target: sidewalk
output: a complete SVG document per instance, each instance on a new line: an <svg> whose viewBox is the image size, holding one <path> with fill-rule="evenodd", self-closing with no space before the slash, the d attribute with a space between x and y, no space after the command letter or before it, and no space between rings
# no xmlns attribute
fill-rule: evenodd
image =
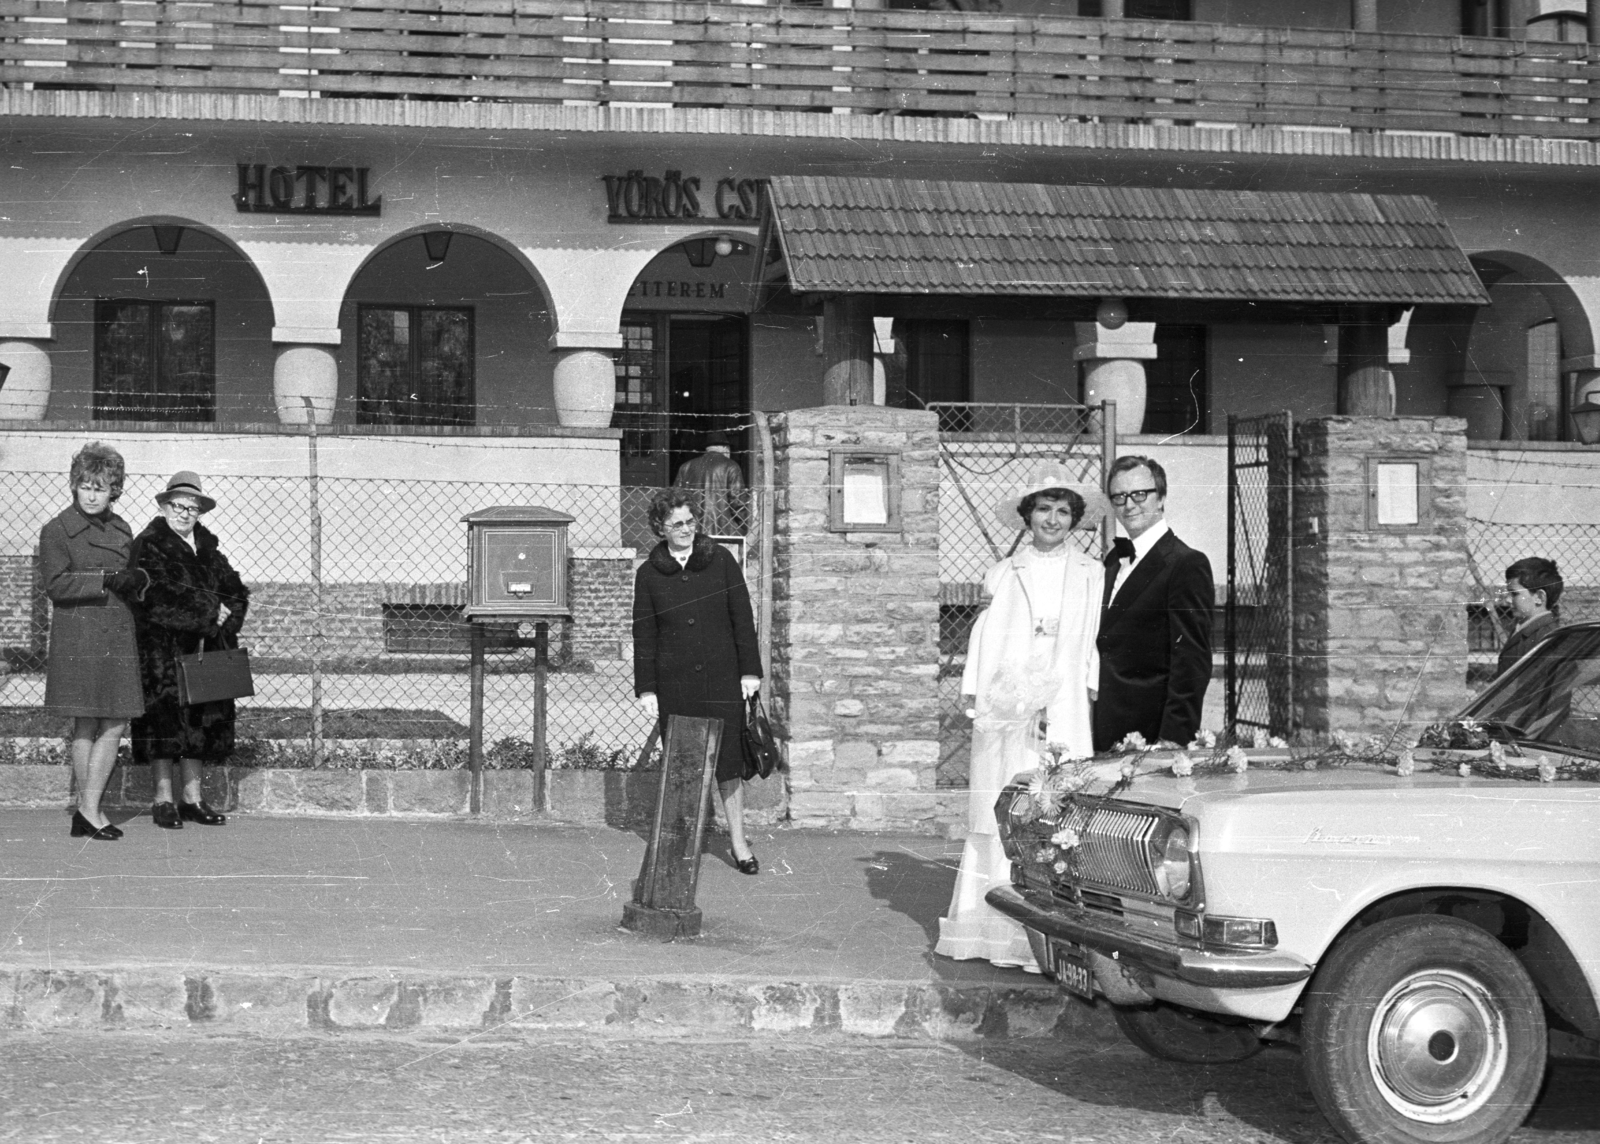
<svg viewBox="0 0 1600 1144"><path fill-rule="evenodd" d="M1064 997L1037 975L933 956L939 918L948 903L961 844L928 836L757 829L751 839L763 867L758 877L741 876L726 860L726 839L712 838L696 896L705 920L700 938L664 944L619 928L646 843L634 832L558 824L234 816L223 828L156 829L146 814L121 823L128 836L113 844L71 839L64 811L0 809L0 978L9 1027L175 1027L254 1032L374 1029L503 1032L540 1028L615 1028L671 1034L762 1029L964 1038L1085 1031L1105 1025L1102 1015Z"/></svg>

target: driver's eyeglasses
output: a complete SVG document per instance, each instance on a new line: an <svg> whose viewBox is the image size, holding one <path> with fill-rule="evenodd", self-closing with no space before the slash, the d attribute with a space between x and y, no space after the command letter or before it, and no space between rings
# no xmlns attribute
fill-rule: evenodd
<svg viewBox="0 0 1600 1144"><path fill-rule="evenodd" d="M188 516L198 516L201 510L199 505L168 502L167 508L181 515Z"/></svg>
<svg viewBox="0 0 1600 1144"><path fill-rule="evenodd" d="M1150 488L1109 494L1108 499L1113 506L1122 507L1131 500L1134 504L1143 504L1151 494L1156 493L1156 488Z"/></svg>
<svg viewBox="0 0 1600 1144"><path fill-rule="evenodd" d="M695 528L696 523L693 519L687 520L667 521L664 527L669 530L691 530Z"/></svg>

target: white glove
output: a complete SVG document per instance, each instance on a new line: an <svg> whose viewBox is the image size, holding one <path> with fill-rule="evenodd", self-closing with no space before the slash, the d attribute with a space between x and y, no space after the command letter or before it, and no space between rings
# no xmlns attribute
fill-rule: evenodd
<svg viewBox="0 0 1600 1144"><path fill-rule="evenodd" d="M652 721L659 719L659 707L657 697L654 693L643 693L637 697L638 704L643 713Z"/></svg>
<svg viewBox="0 0 1600 1144"><path fill-rule="evenodd" d="M744 676L740 678L742 695L745 700L749 699L759 691L761 684L761 678L752 676Z"/></svg>

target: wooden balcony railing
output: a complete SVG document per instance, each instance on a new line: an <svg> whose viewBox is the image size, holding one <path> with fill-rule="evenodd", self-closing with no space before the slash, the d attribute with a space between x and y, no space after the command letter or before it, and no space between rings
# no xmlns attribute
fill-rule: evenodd
<svg viewBox="0 0 1600 1144"><path fill-rule="evenodd" d="M639 0L429 0L275 3L258 0L0 0L0 86L96 90L243 93L306 97L729 108L782 111L1270 126L1578 138L1600 136L1600 54L1588 45L1127 20L1045 18L984 13L831 9Z"/></svg>

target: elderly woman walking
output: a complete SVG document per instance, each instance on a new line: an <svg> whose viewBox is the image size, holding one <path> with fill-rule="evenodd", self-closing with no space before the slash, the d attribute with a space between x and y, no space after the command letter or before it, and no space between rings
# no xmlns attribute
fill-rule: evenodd
<svg viewBox="0 0 1600 1144"><path fill-rule="evenodd" d="M155 782L154 824L180 830L185 821L218 826L227 820L202 800L202 763L223 761L234 749L235 711L232 699L181 706L177 678L176 659L204 648L209 651L233 645L245 619L249 591L220 550L216 536L199 523L199 517L215 508L216 501L202 492L201 478L191 470L176 473L156 499L160 512L133 541L132 563L150 576L150 584L138 615L139 656L148 708L132 727L135 759L152 763ZM182 796L175 804L172 773L173 760L181 761Z"/></svg>
<svg viewBox="0 0 1600 1144"><path fill-rule="evenodd" d="M40 563L44 589L53 606L46 674L45 707L53 714L72 718L71 756L77 799L70 835L111 842L123 834L100 810L100 800L115 765L118 746L129 719L144 711L135 640L135 620L127 602L137 597L147 577L127 569L133 536L129 525L110 508L121 495L125 474L124 460L116 450L97 441L84 445L72 459L68 480L74 503L43 526L40 536Z"/></svg>
<svg viewBox="0 0 1600 1144"><path fill-rule="evenodd" d="M700 530L700 498L684 489L674 489L657 494L648 513L652 529L661 539L637 571L633 609L635 691L642 708L652 720L671 714L724 720L715 776L728 827L734 865L742 874L757 875L760 864L746 840L743 809L744 762L741 738L744 701L760 689L762 670L749 593L736 559Z"/></svg>

